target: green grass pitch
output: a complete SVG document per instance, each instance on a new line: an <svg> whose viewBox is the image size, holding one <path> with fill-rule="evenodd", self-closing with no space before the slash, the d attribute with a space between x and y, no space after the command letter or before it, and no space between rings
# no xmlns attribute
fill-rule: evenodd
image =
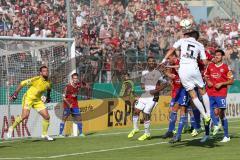
<svg viewBox="0 0 240 160"><path fill-rule="evenodd" d="M136 139L142 134L138 133L133 139L128 139L127 135L130 129L117 129L101 132L89 134L87 137L83 138L78 137L70 138L58 138L53 142L48 142L37 139L14 140L10 141L4 141L0 142L0 159L50 159L73 160L79 159L84 160L121 160L125 159L134 160L145 160L149 159L154 160L240 160L240 119L229 120L229 132L231 137L231 141L227 143L219 143L223 136L222 131L215 137L211 138L211 140L203 144L199 142L200 138L202 137L203 133L196 137L191 137L190 134L182 134L182 142L171 144L168 143L169 139L162 139L161 137L166 131L167 125L153 126L151 131L153 139L141 142Z"/></svg>

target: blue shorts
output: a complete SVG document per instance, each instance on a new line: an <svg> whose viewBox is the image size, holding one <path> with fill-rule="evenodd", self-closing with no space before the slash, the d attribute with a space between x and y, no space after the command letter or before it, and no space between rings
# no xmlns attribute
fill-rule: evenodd
<svg viewBox="0 0 240 160"><path fill-rule="evenodd" d="M80 113L80 109L75 107L76 108L64 108L63 115L64 116L66 117L70 115L71 114L73 116L80 116L81 114Z"/></svg>
<svg viewBox="0 0 240 160"><path fill-rule="evenodd" d="M219 108L226 109L226 97L214 96L209 96L210 103L210 107L213 108Z"/></svg>
<svg viewBox="0 0 240 160"><path fill-rule="evenodd" d="M175 103L177 103L181 106L189 106L189 97L188 93L185 88L182 87L182 88L178 90L177 96L174 98L173 97L170 103L170 107L174 107Z"/></svg>

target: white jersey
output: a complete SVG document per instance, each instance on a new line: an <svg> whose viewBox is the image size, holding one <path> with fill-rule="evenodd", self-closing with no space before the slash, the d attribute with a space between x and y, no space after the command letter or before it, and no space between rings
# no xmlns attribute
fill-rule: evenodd
<svg viewBox="0 0 240 160"><path fill-rule="evenodd" d="M142 72L141 83L143 83L145 86L145 91L138 100L139 101L135 104L135 108L136 108L142 111L147 114L150 114L154 107L156 106L157 102L158 101L154 100L154 95L152 95L150 94L150 90L154 90L156 87L156 85L159 80L163 83L164 83L168 82L165 80L163 75L157 70L150 71L146 70Z"/></svg>
<svg viewBox="0 0 240 160"><path fill-rule="evenodd" d="M204 88L204 84L198 65L197 60L200 56L200 59L206 59L206 56L204 46L193 38L183 38L174 43L176 44L172 47L177 48L181 47L180 60L180 65L178 73L182 84L187 91L192 90L196 87Z"/></svg>
<svg viewBox="0 0 240 160"><path fill-rule="evenodd" d="M180 65L183 64L190 64L196 66L198 65L197 60L199 56L201 60L206 59L206 56L204 46L193 38L191 37L189 38L183 38L174 43L173 47L177 49L177 48L181 47L180 60Z"/></svg>
<svg viewBox="0 0 240 160"><path fill-rule="evenodd" d="M149 91L154 90L156 87L156 85L159 80L164 83L166 83L166 79L165 81L163 74L161 74L161 72L157 70L147 71L149 70L145 70L142 72L141 83L143 83L145 86L145 93L142 94L142 96L151 96L151 97L154 95L150 95Z"/></svg>

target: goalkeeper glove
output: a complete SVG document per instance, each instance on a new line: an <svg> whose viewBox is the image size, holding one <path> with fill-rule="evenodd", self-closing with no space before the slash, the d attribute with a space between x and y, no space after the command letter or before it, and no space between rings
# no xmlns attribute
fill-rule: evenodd
<svg viewBox="0 0 240 160"><path fill-rule="evenodd" d="M47 97L45 102L48 103L52 102L51 101L51 98L49 97Z"/></svg>
<svg viewBox="0 0 240 160"><path fill-rule="evenodd" d="M50 103L51 101L50 92L48 92L46 98L45 103Z"/></svg>
<svg viewBox="0 0 240 160"><path fill-rule="evenodd" d="M50 94L51 90L50 88L47 92L47 97L45 102L48 103L52 102L51 101L51 99Z"/></svg>
<svg viewBox="0 0 240 160"><path fill-rule="evenodd" d="M10 101L15 101L17 98L18 94L19 93L15 92L9 97Z"/></svg>

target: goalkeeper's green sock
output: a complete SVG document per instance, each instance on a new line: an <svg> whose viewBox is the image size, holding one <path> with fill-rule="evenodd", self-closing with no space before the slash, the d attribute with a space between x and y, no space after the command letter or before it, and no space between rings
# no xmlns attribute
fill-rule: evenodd
<svg viewBox="0 0 240 160"><path fill-rule="evenodd" d="M13 128L16 128L17 125L22 122L22 117L20 116L18 116L15 120L13 124L12 125Z"/></svg>
<svg viewBox="0 0 240 160"><path fill-rule="evenodd" d="M42 135L45 135L43 136L47 135L49 124L49 120L47 120L43 119L42 124Z"/></svg>

